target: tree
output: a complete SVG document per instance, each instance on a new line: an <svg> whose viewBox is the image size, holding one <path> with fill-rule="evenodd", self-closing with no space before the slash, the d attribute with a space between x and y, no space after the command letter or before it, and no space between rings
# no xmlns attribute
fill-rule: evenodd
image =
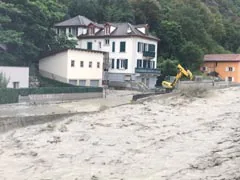
<svg viewBox="0 0 240 180"><path fill-rule="evenodd" d="M179 60L166 59L162 59L161 61L161 58L158 64L158 68L160 69L162 75L165 76L175 76L177 72L177 66L179 62L177 61Z"/></svg>
<svg viewBox="0 0 240 180"><path fill-rule="evenodd" d="M4 52L4 56L1 56L1 61L8 62L8 63L12 61L12 65L25 65L29 66L33 62L38 60L39 56L47 51L52 49L48 47L52 44L58 44L58 38L55 38L55 33L53 29L54 23L62 20L66 13L67 9L64 5L58 3L54 0L31 0L33 1L25 0L3 0L0 5L1 19L1 32L0 39L3 43L7 45L7 52Z"/></svg>
<svg viewBox="0 0 240 180"><path fill-rule="evenodd" d="M204 52L203 54L203 52L199 46L190 41L189 41L181 48L180 53L180 63L187 68L193 70L191 71L198 70L202 62Z"/></svg>
<svg viewBox="0 0 240 180"><path fill-rule="evenodd" d="M0 72L0 88L6 88L9 82L9 78L8 80L5 75L3 74L5 73Z"/></svg>

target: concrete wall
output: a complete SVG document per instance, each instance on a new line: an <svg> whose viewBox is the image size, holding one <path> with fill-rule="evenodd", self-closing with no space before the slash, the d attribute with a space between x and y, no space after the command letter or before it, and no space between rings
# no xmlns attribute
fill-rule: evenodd
<svg viewBox="0 0 240 180"><path fill-rule="evenodd" d="M7 86L9 88L13 88L14 85L13 84L14 82L18 82L19 84L19 88L28 88L29 86L29 68L27 67L13 67L1 66L0 69L0 74L1 72L7 77L5 78L9 78L9 82Z"/></svg>
<svg viewBox="0 0 240 180"><path fill-rule="evenodd" d="M28 98L19 96L19 103L25 103L23 102L30 103L41 104L45 104L55 102L62 102L71 101L75 101L83 99L101 98L103 98L103 93L101 92L95 92L91 93L80 93L62 94L47 94L33 95L29 95Z"/></svg>
<svg viewBox="0 0 240 180"><path fill-rule="evenodd" d="M189 81L180 81L177 86L177 89L185 89L189 87L193 87L206 88L208 89L213 88L221 88L233 86L240 86L240 83L228 82L223 81L215 82L214 82L210 80L208 81L197 82Z"/></svg>
<svg viewBox="0 0 240 180"><path fill-rule="evenodd" d="M39 68L40 72L46 72L50 74L53 78L55 74L57 76L55 77L67 78L67 74L68 56L68 52L66 51L64 51L44 58L39 61ZM56 80L58 80L57 78Z"/></svg>
<svg viewBox="0 0 240 180"><path fill-rule="evenodd" d="M60 121L64 119L74 115L73 113L64 113L66 114L61 114L43 115L34 116L10 117L6 117L0 118L0 133L3 133L13 129L30 126L31 125L35 125L40 124L47 123L55 121Z"/></svg>

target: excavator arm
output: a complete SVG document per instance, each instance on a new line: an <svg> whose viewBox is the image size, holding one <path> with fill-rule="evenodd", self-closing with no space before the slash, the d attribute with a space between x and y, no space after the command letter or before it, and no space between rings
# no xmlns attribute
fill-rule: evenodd
<svg viewBox="0 0 240 180"><path fill-rule="evenodd" d="M167 89L174 89L177 83L182 77L183 76L185 76L191 80L193 79L193 76L190 70L185 70L179 63L177 67L178 68L178 72L173 82L164 81L162 82L162 86Z"/></svg>

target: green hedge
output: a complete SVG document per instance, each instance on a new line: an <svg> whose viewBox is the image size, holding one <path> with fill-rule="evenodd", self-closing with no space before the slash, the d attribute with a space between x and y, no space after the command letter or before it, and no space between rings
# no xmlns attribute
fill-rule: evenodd
<svg viewBox="0 0 240 180"><path fill-rule="evenodd" d="M18 93L17 89L0 89L0 104L18 103L16 102L18 102Z"/></svg>
<svg viewBox="0 0 240 180"><path fill-rule="evenodd" d="M52 94L71 93L78 93L97 92L103 92L103 88L99 87L79 87L73 86L75 87L50 87L34 88L30 88L12 89L0 89L0 104L15 103L19 102L18 101L18 97L19 95L23 96L27 96L33 94Z"/></svg>

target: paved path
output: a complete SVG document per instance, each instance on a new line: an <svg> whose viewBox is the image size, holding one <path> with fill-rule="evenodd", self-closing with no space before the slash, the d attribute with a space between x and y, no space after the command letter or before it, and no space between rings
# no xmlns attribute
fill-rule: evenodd
<svg viewBox="0 0 240 180"><path fill-rule="evenodd" d="M9 117L35 116L45 115L56 114L77 113L93 112L101 110L106 108L118 106L129 103L131 102L133 94L135 94L138 92L130 91L109 91L106 98L91 99L87 99L79 101L73 102L69 102L54 104L34 105L22 104L18 104L0 105L0 118Z"/></svg>

